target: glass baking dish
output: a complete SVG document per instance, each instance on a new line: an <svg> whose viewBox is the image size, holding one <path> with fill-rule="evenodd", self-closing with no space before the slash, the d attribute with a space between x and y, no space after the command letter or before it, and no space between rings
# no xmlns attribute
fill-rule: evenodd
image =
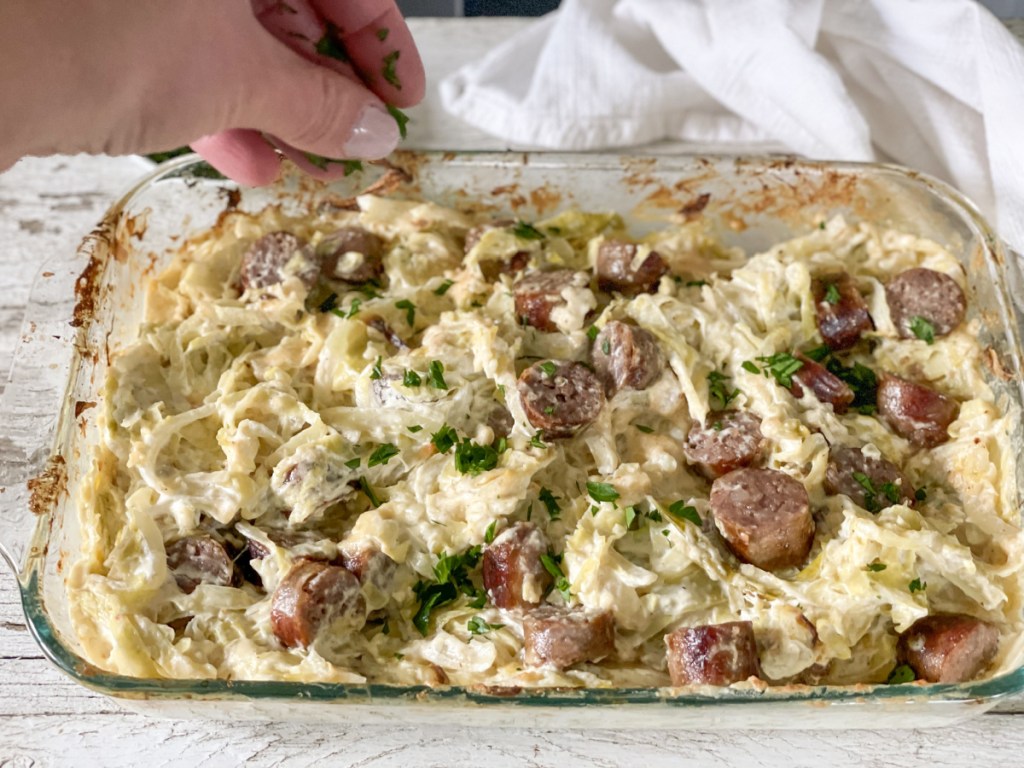
<svg viewBox="0 0 1024 768"><path fill-rule="evenodd" d="M69 621L63 584L65 566L76 558L80 539L75 503L96 436L96 407L110 355L133 340L141 315L145 281L166 265L183 240L213 226L227 210L256 212L275 204L296 215L325 206L351 207L359 191L410 197L529 220L569 206L620 211L636 234L656 226L670 214L707 216L724 241L752 253L809 230L825 217L840 213L852 220L867 219L936 240L960 258L967 272L969 311L980 320L992 387L1019 409L1022 400L1020 310L1012 298L1024 296L1020 268L969 202L945 184L895 166L808 162L785 157L623 157L610 155L397 153L386 163L370 165L326 187L291 173L270 189L241 189L190 155L156 169L116 203L76 254L60 255L45 264L34 285L11 378L0 404L3 449L9 460L0 467L0 551L17 574L27 622L46 655L75 681L142 710L176 716L285 718L556 727L787 728L936 726L985 711L1003 697L1024 690L1024 667L994 679L965 684L834 687L785 686L761 692L725 689L713 694L672 695L664 689L524 690L517 693L473 689L207 680L138 679L108 674L82 659ZM1018 452L1018 503L1024 474L1024 451ZM1024 432L1018 418L1012 438L1020 445Z"/></svg>

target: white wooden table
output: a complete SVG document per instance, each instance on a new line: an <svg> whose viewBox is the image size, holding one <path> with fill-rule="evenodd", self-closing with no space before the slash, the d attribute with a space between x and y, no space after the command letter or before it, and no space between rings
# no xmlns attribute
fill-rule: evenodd
<svg viewBox="0 0 1024 768"><path fill-rule="evenodd" d="M13 577L0 571L0 768L57 765L92 766L234 765L457 766L676 766L720 765L765 766L900 766L1024 765L1024 698L1003 704L998 710L959 727L925 731L746 731L706 733L651 731L550 731L513 728L489 731L449 728L346 727L284 723L263 724L157 720L125 712L115 702L89 692L66 679L47 663L26 630ZM40 262L52 254L70 252L112 203L146 168L138 158L75 157L24 160L0 178L0 371L8 371L30 286ZM413 20L412 25L433 83L460 63L479 55L526 23L520 20ZM496 140L445 117L433 87L425 104L414 111L409 144L418 148L504 148Z"/></svg>

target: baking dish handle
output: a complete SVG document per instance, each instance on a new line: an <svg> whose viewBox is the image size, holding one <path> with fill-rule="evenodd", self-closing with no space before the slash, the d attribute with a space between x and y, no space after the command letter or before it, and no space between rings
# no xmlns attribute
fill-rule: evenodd
<svg viewBox="0 0 1024 768"><path fill-rule="evenodd" d="M53 454L58 426L68 423L66 409L75 407L68 399L67 387L81 331L69 322L75 308L75 286L90 258L86 253L91 245L88 240L76 254L45 261L34 282L8 380L0 401L0 554L21 580L26 577L32 555L42 553L43 542L36 537L37 532L43 532L66 480L63 458Z"/></svg>

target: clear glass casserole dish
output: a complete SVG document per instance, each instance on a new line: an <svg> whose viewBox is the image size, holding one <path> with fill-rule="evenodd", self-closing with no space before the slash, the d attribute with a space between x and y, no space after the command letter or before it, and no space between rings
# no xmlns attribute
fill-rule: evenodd
<svg viewBox="0 0 1024 768"><path fill-rule="evenodd" d="M811 229L824 217L841 214L852 220L869 220L937 241L961 260L967 274L969 313L980 320L992 388L1019 409L1022 401L1019 311L1011 296L1024 296L1019 268L969 202L940 182L891 166L813 163L784 158L643 158L594 155L396 154L387 165L369 166L327 187L291 175L269 189L239 189L190 156L159 168L118 201L77 253L46 262L32 291L11 380L0 405L10 461L0 469L1 552L17 573L28 624L47 656L77 682L141 708L176 715L324 718L572 727L900 727L937 725L985 711L1003 697L1024 690L1024 668L986 681L955 685L826 687L786 686L761 692L726 689L717 693L672 696L659 689L550 689L498 694L482 689L206 680L149 680L110 675L82 659L69 621L63 584L65 567L80 549L75 502L97 437L96 406L111 355L134 339L142 315L143 283L166 265L183 240L212 227L226 210L256 212L275 204L294 216L325 206L349 207L359 192L423 198L447 205L530 219L570 206L620 211L636 234L656 226L671 212L702 214L712 222L724 242L754 253ZM1018 506L1024 473L1024 452L1017 459ZM1024 436L1018 419L1012 436L1018 445Z"/></svg>

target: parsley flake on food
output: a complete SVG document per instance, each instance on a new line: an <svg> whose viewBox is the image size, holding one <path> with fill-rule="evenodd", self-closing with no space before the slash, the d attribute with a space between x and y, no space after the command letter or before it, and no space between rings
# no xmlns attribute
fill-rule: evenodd
<svg viewBox="0 0 1024 768"><path fill-rule="evenodd" d="M422 380L418 373L410 369L405 371L403 378L403 385L407 387L418 387L422 385Z"/></svg>
<svg viewBox="0 0 1024 768"><path fill-rule="evenodd" d="M439 453L444 454L448 452L458 441L458 436L456 430L447 424L443 424L437 432L432 434L431 442Z"/></svg>
<svg viewBox="0 0 1024 768"><path fill-rule="evenodd" d="M320 55L335 59L346 63L350 60L346 50L339 40L339 30L334 24L327 22L325 26L325 32L315 45L315 51Z"/></svg>
<svg viewBox="0 0 1024 768"><path fill-rule="evenodd" d="M382 360L382 356L378 356L375 362L372 367L370 377L373 380L380 380L383 376L381 368Z"/></svg>
<svg viewBox="0 0 1024 768"><path fill-rule="evenodd" d="M460 554L449 555L442 552L434 569L435 582L420 581L412 588L420 603L412 621L423 637L428 634L430 617L433 611L439 607L454 602L461 594L471 598L470 606L477 602L482 607L485 596L482 590L476 587L469 572L476 567L481 557L481 547L477 545Z"/></svg>
<svg viewBox="0 0 1024 768"><path fill-rule="evenodd" d="M653 428L649 426L640 424L635 424L634 427L644 434L650 434L654 432Z"/></svg>
<svg viewBox="0 0 1024 768"><path fill-rule="evenodd" d="M403 299L395 303L395 307L399 309L404 309L406 312L406 322L410 327L414 326L416 309L415 305L410 301L406 299Z"/></svg>
<svg viewBox="0 0 1024 768"><path fill-rule="evenodd" d="M401 90L402 86L396 71L396 63L400 56L400 51L396 49L383 57L382 64L382 74L386 82L397 89Z"/></svg>
<svg viewBox="0 0 1024 768"><path fill-rule="evenodd" d="M444 296L450 288L454 285L453 281L449 279L445 279L438 287L434 289L433 294L439 296Z"/></svg>
<svg viewBox="0 0 1024 768"><path fill-rule="evenodd" d="M475 475L495 468L498 463L499 455L496 449L490 446L478 444L468 438L464 438L456 447L455 456L455 466L460 473Z"/></svg>
<svg viewBox="0 0 1024 768"><path fill-rule="evenodd" d="M596 326L592 325L587 329L587 335L588 339L592 342L596 339L599 333L599 330Z"/></svg>
<svg viewBox="0 0 1024 768"><path fill-rule="evenodd" d="M729 405L741 392L738 388L730 390L728 383L731 378L717 371L711 371L707 377L707 381L709 397L713 409L717 411L725 410Z"/></svg>
<svg viewBox="0 0 1024 768"><path fill-rule="evenodd" d="M529 223L519 221L513 226L512 231L513 235L520 239L527 240L541 240L545 238L545 235Z"/></svg>
<svg viewBox="0 0 1024 768"><path fill-rule="evenodd" d="M824 296L826 302L833 305L838 304L841 299L841 295L837 287L834 283L828 283Z"/></svg>
<svg viewBox="0 0 1024 768"><path fill-rule="evenodd" d="M789 389L792 385L792 378L803 366L803 362L788 353L783 352L767 356L761 356L754 359L762 364L761 373L774 378L779 385ZM754 364L748 361L743 363L744 369L753 372L757 372Z"/></svg>
<svg viewBox="0 0 1024 768"><path fill-rule="evenodd" d="M497 520L492 520L485 532L484 540L486 544L491 544L495 537L495 532Z"/></svg>
<svg viewBox="0 0 1024 768"><path fill-rule="evenodd" d="M371 453L368 459L367 467L373 467L379 465L386 465L392 458L400 453L399 449L394 445L390 443L386 443L381 445Z"/></svg>
<svg viewBox="0 0 1024 768"><path fill-rule="evenodd" d="M877 561L872 562L865 566L865 570L872 572L880 572L886 570L887 565Z"/></svg>
<svg viewBox="0 0 1024 768"><path fill-rule="evenodd" d="M377 38L382 42L386 40L389 34L389 29L385 27L377 29L376 34Z"/></svg>
<svg viewBox="0 0 1024 768"><path fill-rule="evenodd" d="M540 491L538 497L540 501L544 504L547 510L550 520L554 521L560 519L561 510L558 501L558 497L555 496L550 489L543 487Z"/></svg>
<svg viewBox="0 0 1024 768"><path fill-rule="evenodd" d="M442 362L438 360L432 360L429 365L428 380L431 386L438 389L447 390L448 386L443 376L444 370L444 366Z"/></svg>
<svg viewBox="0 0 1024 768"><path fill-rule="evenodd" d="M891 685L903 684L912 682L916 679L916 675L912 668L906 664L901 664L893 669L886 682Z"/></svg>
<svg viewBox="0 0 1024 768"><path fill-rule="evenodd" d="M467 630L473 635L480 635L491 631L500 629L506 625L502 624L491 624L487 622L479 616L473 616L467 623Z"/></svg>
<svg viewBox="0 0 1024 768"><path fill-rule="evenodd" d="M554 587L562 596L568 602L570 598L570 583L560 567L561 556L556 556L549 554L544 554L540 556L541 563L545 569L554 578Z"/></svg>
<svg viewBox="0 0 1024 768"><path fill-rule="evenodd" d="M614 502L621 496L612 484L607 483L587 481L586 485L589 496L595 501L600 502Z"/></svg>
<svg viewBox="0 0 1024 768"><path fill-rule="evenodd" d="M547 361L539 365L541 370L545 375L549 377L554 375L557 369L557 367L555 363L551 361Z"/></svg>
<svg viewBox="0 0 1024 768"><path fill-rule="evenodd" d="M918 339L924 341L929 345L934 344L935 332L933 324L925 318L920 316L913 316L910 322L910 330Z"/></svg>
<svg viewBox="0 0 1024 768"><path fill-rule="evenodd" d="M669 514L678 519L688 521L699 527L702 527L703 522L696 508L687 504L682 500L678 500L670 505L668 509Z"/></svg>
<svg viewBox="0 0 1024 768"><path fill-rule="evenodd" d="M927 587L927 582L922 582L920 578L915 578L909 583L908 588L911 594L921 591L924 591Z"/></svg>
<svg viewBox="0 0 1024 768"><path fill-rule="evenodd" d="M407 125L410 121L410 118L400 109L388 103L386 107L389 113L397 123L399 130L401 139L405 139L407 136Z"/></svg>
<svg viewBox="0 0 1024 768"><path fill-rule="evenodd" d="M345 462L345 466L351 469L357 469L360 465L361 461L361 457L356 457Z"/></svg>
<svg viewBox="0 0 1024 768"><path fill-rule="evenodd" d="M368 498L373 508L380 507L381 502L370 485L365 476L361 476L358 481L360 488Z"/></svg>

